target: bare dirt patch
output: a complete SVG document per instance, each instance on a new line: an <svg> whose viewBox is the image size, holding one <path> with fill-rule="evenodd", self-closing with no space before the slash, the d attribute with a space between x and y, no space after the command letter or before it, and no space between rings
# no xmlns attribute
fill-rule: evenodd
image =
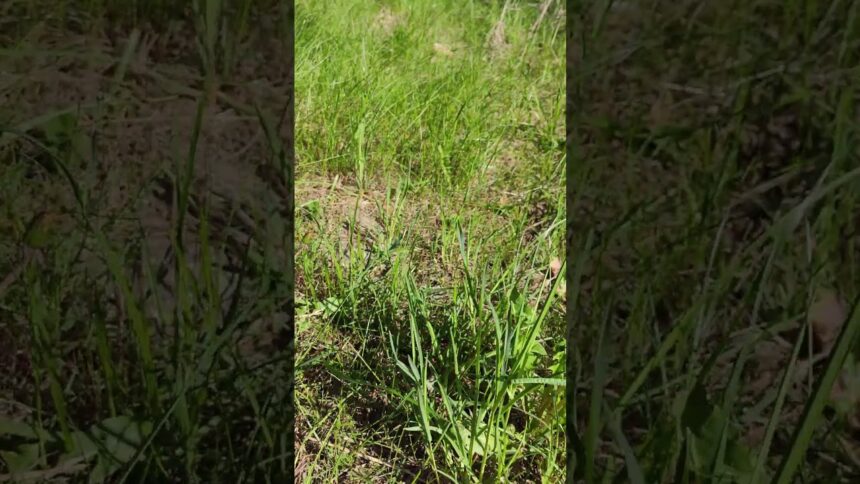
<svg viewBox="0 0 860 484"><path fill-rule="evenodd" d="M375 28L381 30L384 34L389 36L393 34L398 27L405 25L406 21L404 17L387 8L382 8L375 18L373 23Z"/></svg>
<svg viewBox="0 0 860 484"><path fill-rule="evenodd" d="M193 29L186 28L165 32L145 31L127 66L121 60L130 36L79 36L46 28L29 36L26 55L4 59L0 72L0 99L16 99L16 109L5 114L17 132L0 137L0 156L11 161L10 152L31 161L13 199L0 201L0 208L16 217L9 226L25 226L41 212L56 213L72 224L46 243L46 251L61 242L60 233L75 233L87 240L72 266L97 279L108 272L102 255L92 242L85 224L90 223L106 233L111 246L126 262L145 314L167 331L176 304L175 241L177 218L176 193L194 159L189 186L189 208L183 230L186 262L194 277L202 277L201 218L208 209L209 241L224 312L231 304L240 266L249 246L258 253L269 243L283 268L285 254L277 255L283 233L283 179L277 174L271 148L252 106L260 105L276 124L281 120L283 100L287 99L284 82L277 67L252 56L241 61L231 78L222 81L204 108L199 134L195 137L198 107L205 88L194 59ZM253 341L271 346L275 329L260 329L283 324L283 316L273 322L252 324ZM73 189L58 163L62 163L88 204L82 213ZM107 302L115 292L111 287L104 294L108 306L122 301ZM111 310L111 318L124 318L122 310ZM19 257L5 253L13 266ZM287 125L280 124L280 133L286 135ZM248 344L240 344L241 349L248 354Z"/></svg>

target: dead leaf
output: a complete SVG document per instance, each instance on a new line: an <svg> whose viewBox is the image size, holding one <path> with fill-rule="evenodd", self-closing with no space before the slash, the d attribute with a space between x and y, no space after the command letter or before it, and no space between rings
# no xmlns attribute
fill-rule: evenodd
<svg viewBox="0 0 860 484"><path fill-rule="evenodd" d="M433 46L435 52L440 54L446 56L450 57L454 55L453 50L447 45L442 43L436 42Z"/></svg>
<svg viewBox="0 0 860 484"><path fill-rule="evenodd" d="M668 124L675 118L673 110L674 104L674 100L669 90L665 90L657 97L651 105L648 115L649 122L651 126L660 126Z"/></svg>
<svg viewBox="0 0 860 484"><path fill-rule="evenodd" d="M557 276L561 268L562 264L562 263L559 258L555 258L551 261L550 266L551 273L553 278Z"/></svg>
<svg viewBox="0 0 860 484"><path fill-rule="evenodd" d="M507 39L505 29L505 23L502 16L494 26L488 35L487 43L492 53L500 53L506 49L509 45Z"/></svg>
<svg viewBox="0 0 860 484"><path fill-rule="evenodd" d="M763 425L754 423L754 424L748 426L743 438L744 443L751 448L756 448L764 440L766 427Z"/></svg>
<svg viewBox="0 0 860 484"><path fill-rule="evenodd" d="M855 432L860 430L860 365L847 364L833 385L830 395L831 402L839 414L844 415L848 429Z"/></svg>
<svg viewBox="0 0 860 484"><path fill-rule="evenodd" d="M391 35L397 27L403 24L403 19L392 11L384 7L375 18L374 23L375 26L387 35Z"/></svg>
<svg viewBox="0 0 860 484"><path fill-rule="evenodd" d="M836 340L847 317L846 307L834 291L827 290L823 290L819 292L816 300L811 307L808 315L813 334L816 353L829 353Z"/></svg>
<svg viewBox="0 0 860 484"><path fill-rule="evenodd" d="M755 395L761 395L769 389L774 387L782 369L790 353L790 348L776 341L763 341L756 346L754 354L755 370L753 379L748 383L746 387L748 391Z"/></svg>

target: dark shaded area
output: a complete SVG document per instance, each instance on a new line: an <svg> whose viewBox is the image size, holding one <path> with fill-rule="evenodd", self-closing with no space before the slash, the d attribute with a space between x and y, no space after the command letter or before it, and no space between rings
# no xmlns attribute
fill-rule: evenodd
<svg viewBox="0 0 860 484"><path fill-rule="evenodd" d="M11 1L0 7L0 267L0 478L150 482L290 482L293 475L294 272L293 265L293 1L280 1L168 2L90 2Z"/></svg>
<svg viewBox="0 0 860 484"><path fill-rule="evenodd" d="M603 2L596 6L568 0L568 376L568 481L591 480L610 472L618 481L675 482L720 477L732 482L795 477L850 481L858 476L855 430L860 403L847 389L858 381L855 367L858 237L857 85L858 7L856 2Z"/></svg>

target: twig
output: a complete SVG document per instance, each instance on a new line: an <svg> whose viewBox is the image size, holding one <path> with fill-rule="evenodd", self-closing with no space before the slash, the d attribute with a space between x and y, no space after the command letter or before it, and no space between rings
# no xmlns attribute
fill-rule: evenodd
<svg viewBox="0 0 860 484"><path fill-rule="evenodd" d="M534 22L530 29L530 33L533 34L537 29L543 21L548 11L550 5L552 4L553 0L544 0L540 7L541 9L538 19Z"/></svg>
<svg viewBox="0 0 860 484"><path fill-rule="evenodd" d="M161 84L174 94L182 95L192 98L199 98L204 92L194 88L183 85L151 69L140 69L132 67L130 70L133 74L149 77L153 80ZM257 114L254 109L224 93L219 90L216 94L218 99L241 114L248 116L253 116Z"/></svg>
<svg viewBox="0 0 860 484"><path fill-rule="evenodd" d="M8 482L12 481L17 482L29 480L38 480L45 481L64 474L70 474L85 470L87 465L83 457L69 460L59 466L51 469L31 471L0 475L0 482Z"/></svg>
<svg viewBox="0 0 860 484"><path fill-rule="evenodd" d="M416 473L404 468L399 468L374 456L363 453L357 451L341 445L329 442L325 444L334 448L339 451L351 454L358 458L360 458L373 463L381 465L393 470L399 470L409 474L412 478L416 477ZM323 442L312 436L307 436L306 439L316 444L322 448L323 446Z"/></svg>

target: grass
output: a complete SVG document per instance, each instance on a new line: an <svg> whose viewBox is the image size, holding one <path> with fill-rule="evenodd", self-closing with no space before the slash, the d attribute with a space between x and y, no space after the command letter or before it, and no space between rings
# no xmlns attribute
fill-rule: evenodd
<svg viewBox="0 0 860 484"><path fill-rule="evenodd" d="M547 4L543 16L538 5L443 2L325 2L301 2L297 7L297 157L299 213L297 223L299 282L298 463L304 482L369 479L374 481L517 482L558 480L563 474L562 392L563 380L562 278L554 278L549 263L561 257L563 137L563 19L559 3Z"/></svg>
<svg viewBox="0 0 860 484"><path fill-rule="evenodd" d="M605 2L569 7L572 107L566 160L563 87L565 7L558 1L299 1L295 13L295 195L292 199L287 122L290 104L282 59L290 33L285 2L213 1L190 2L59 2L12 0L0 9L0 97L0 127L0 459L0 479L123 482L303 482L558 482L564 474L584 482L853 482L858 477L856 365L857 329L857 89L858 5L853 1ZM295 336L288 328L295 264ZM295 436L289 409L295 372ZM296 337L295 369L287 345Z"/></svg>
<svg viewBox="0 0 860 484"><path fill-rule="evenodd" d="M435 4L300 4L297 13L297 194L298 364L296 469L283 469L289 453L289 373L281 328L289 295L288 232L281 198L291 179L281 182L280 87L276 25L265 19L278 6L238 1L196 3L181 12L166 3L125 10L114 4L56 4L55 14L40 22L47 3L17 2L5 13L19 19L4 58L13 73L3 93L22 99L21 110L5 112L4 146L4 220L12 230L4 241L5 264L13 270L3 300L9 355L23 355L10 363L8 419L4 420L4 465L15 478L88 475L94 480L279 481L291 470L302 480L435 480L551 479L561 474L561 280L549 264L561 255L561 18L558 7L468 5L469 25L461 25L462 5L447 3L440 18ZM59 59L73 75L92 79L74 86L22 74L22 59L57 76L50 64ZM194 38L157 23L167 17L195 30ZM106 27L114 18L127 30L117 32ZM531 76L536 82L522 92L519 84Z"/></svg>
<svg viewBox="0 0 860 484"><path fill-rule="evenodd" d="M292 367L282 321L253 337L248 327L288 312L291 259L282 257L291 232L279 239L281 251L263 250L259 242L271 233L256 213L243 238L245 252L235 250L236 203L224 212L204 177L227 148L228 135L214 135L226 105L233 110L233 130L256 129L255 162L271 168L288 187L291 179L283 170L283 149L262 135L269 108L250 108L260 101L241 89L248 80L232 71L236 53L246 55L250 44L285 34L275 26L248 33L249 22L285 14L288 3L198 2L183 16L173 15L169 3L130 9L123 3L12 2L3 5L16 26L5 35L2 62L12 75L4 79L3 95L18 100L15 109L3 106L2 176L3 180L3 331L2 480L33 481L66 479L99 482L282 482L292 477ZM180 47L158 43L171 33L151 25L167 15L192 34L172 38ZM253 208L278 210L266 219L268 225L290 223L289 207L280 211L271 203ZM273 339L278 350L267 355L248 348L248 340ZM125 33L105 32L108 19L127 26ZM229 183L248 166L237 163L228 167ZM271 274L248 281L238 274L266 270ZM220 84L234 83L229 98ZM33 68L49 75L33 75Z"/></svg>
<svg viewBox="0 0 860 484"><path fill-rule="evenodd" d="M571 164L576 198L568 203L574 256L593 262L584 269L583 287L573 311L577 375L568 403L582 448L575 449L572 473L588 481L599 478L636 482L805 482L824 478L849 482L857 477L856 442L850 421L858 401L839 406L837 376L853 381L843 363L856 346L856 267L857 212L856 87L848 80L858 73L848 54L857 43L857 5L853 2L758 2L715 5L696 2L608 2L574 11L574 121ZM827 303L841 316L828 319L819 307L824 293L836 293L843 303ZM590 229L596 241L588 255L579 254Z"/></svg>

